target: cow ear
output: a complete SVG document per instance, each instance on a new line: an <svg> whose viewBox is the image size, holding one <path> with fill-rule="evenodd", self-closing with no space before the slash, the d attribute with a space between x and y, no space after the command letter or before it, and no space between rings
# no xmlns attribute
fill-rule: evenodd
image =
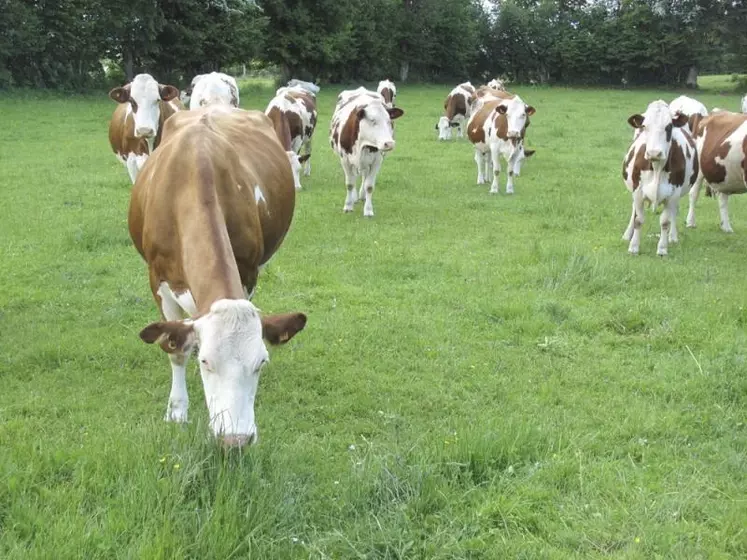
<svg viewBox="0 0 747 560"><path fill-rule="evenodd" d="M364 119L366 115L365 110L365 108L360 108L356 113L357 119L360 120Z"/></svg>
<svg viewBox="0 0 747 560"><path fill-rule="evenodd" d="M289 313L285 314L275 315L262 317L263 338L273 345L284 344L292 338L305 327L308 318L302 313Z"/></svg>
<svg viewBox="0 0 747 560"><path fill-rule="evenodd" d="M403 116L404 112L402 109L398 108L386 108L391 120L392 119L393 120Z"/></svg>
<svg viewBox="0 0 747 560"><path fill-rule="evenodd" d="M311 154L305 154L298 157L299 163L303 163L307 161L311 156Z"/></svg>
<svg viewBox="0 0 747 560"><path fill-rule="evenodd" d="M678 128L682 127L688 123L688 118L685 114L678 111L672 121L673 126Z"/></svg>
<svg viewBox="0 0 747 560"><path fill-rule="evenodd" d="M525 111L526 110L527 117L532 115L535 114L536 111L534 107L532 106L528 106L527 104Z"/></svg>
<svg viewBox="0 0 747 560"><path fill-rule="evenodd" d="M644 118L642 115L638 114L633 114L635 115L630 116L627 122L629 123L631 127L636 128L641 128L643 124Z"/></svg>
<svg viewBox="0 0 747 560"><path fill-rule="evenodd" d="M164 85L158 84L160 97L164 101L169 101L179 96L179 89L171 85Z"/></svg>
<svg viewBox="0 0 747 560"><path fill-rule="evenodd" d="M525 158L529 158L530 157L536 153L536 150L533 149L527 150L525 148L524 153Z"/></svg>
<svg viewBox="0 0 747 560"><path fill-rule="evenodd" d="M118 103L124 103L130 100L130 89L132 85L128 84L123 87L119 87L112 89L109 93L109 97L113 100Z"/></svg>
<svg viewBox="0 0 747 560"><path fill-rule="evenodd" d="M507 110L507 108L505 105L501 104L497 106L495 110L498 114L506 114Z"/></svg>
<svg viewBox="0 0 747 560"><path fill-rule="evenodd" d="M153 323L144 328L139 334L140 338L145 342L149 344L158 343L165 352L170 353L185 353L189 352L196 342L197 338L193 321L168 321Z"/></svg>

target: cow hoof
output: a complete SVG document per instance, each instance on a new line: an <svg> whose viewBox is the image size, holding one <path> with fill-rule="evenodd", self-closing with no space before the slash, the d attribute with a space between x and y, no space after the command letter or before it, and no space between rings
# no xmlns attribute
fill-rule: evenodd
<svg viewBox="0 0 747 560"><path fill-rule="evenodd" d="M686 225L687 228L694 229L697 227L695 222L687 222Z"/></svg>
<svg viewBox="0 0 747 560"><path fill-rule="evenodd" d="M659 249L658 251L657 249L657 255L661 257L666 257L668 254L667 250L663 249Z"/></svg>
<svg viewBox="0 0 747 560"><path fill-rule="evenodd" d="M370 217L371 219L374 215L373 212L368 213L364 212L363 216L366 217Z"/></svg>
<svg viewBox="0 0 747 560"><path fill-rule="evenodd" d="M514 193L514 191L512 190L508 191L507 189L506 194L509 195L513 195Z"/></svg>
<svg viewBox="0 0 747 560"><path fill-rule="evenodd" d="M347 206L343 208L343 212L345 213L349 213L353 212L353 208L351 207L347 207Z"/></svg>
<svg viewBox="0 0 747 560"><path fill-rule="evenodd" d="M733 229L729 226L728 227L724 227L722 226L721 228L724 233L734 233Z"/></svg>
<svg viewBox="0 0 747 560"><path fill-rule="evenodd" d="M635 248L629 248L628 250L629 254L634 255L638 255L639 253L639 249Z"/></svg>
<svg viewBox="0 0 747 560"><path fill-rule="evenodd" d="M188 420L188 413L186 409L172 407L170 404L164 417L164 421L168 422L181 423L186 423Z"/></svg>
<svg viewBox="0 0 747 560"><path fill-rule="evenodd" d="M490 189L489 192L489 194L499 194L499 191L496 189Z"/></svg>

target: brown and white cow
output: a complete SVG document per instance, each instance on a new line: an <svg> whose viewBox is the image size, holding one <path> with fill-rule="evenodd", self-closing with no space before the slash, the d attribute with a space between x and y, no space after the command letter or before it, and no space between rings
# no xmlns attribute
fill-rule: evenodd
<svg viewBox="0 0 747 560"><path fill-rule="evenodd" d="M377 89L377 92L383 97L386 108L391 108L395 106L395 101L397 92L395 84L391 80L386 79L379 82Z"/></svg>
<svg viewBox="0 0 747 560"><path fill-rule="evenodd" d="M491 89L493 93L482 90L480 103L472 106L477 108L472 114L467 125L469 138L475 148L475 159L478 173L477 184L485 184L492 170L493 179L489 193L495 194L499 192L498 178L501 170L500 161L501 155L506 159L508 170L506 193L513 194L513 176L520 174L520 166L523 159L532 155L534 151L524 150L524 139L526 130L530 123L529 117L535 113L534 107L527 105L519 96Z"/></svg>
<svg viewBox="0 0 747 560"><path fill-rule="evenodd" d="M296 190L301 190L300 175L302 166L305 162L304 175L308 176L310 172L311 142L317 119L316 101L314 95L305 89L299 88L283 87L277 90L276 95L270 102L265 112L271 120L282 146L286 151L293 171ZM305 153L300 155L302 147Z"/></svg>
<svg viewBox="0 0 747 560"><path fill-rule="evenodd" d="M198 75L192 81L189 93L189 106L190 110L210 105L227 105L235 107L239 107L240 98L238 85L235 78L227 74L219 72L213 72L208 74Z"/></svg>
<svg viewBox="0 0 747 560"><path fill-rule="evenodd" d="M333 115L330 128L330 143L332 148L339 157L345 176L347 194L343 212L352 212L354 203L365 197L364 216L370 217L374 215L372 201L376 178L383 160L383 154L392 151L396 145L393 137L392 120L401 117L404 113L402 109L386 107L380 94L361 88L355 90L343 91L338 97L338 102ZM360 192L356 197L355 186L359 175L363 177Z"/></svg>
<svg viewBox="0 0 747 560"><path fill-rule="evenodd" d="M628 120L629 125L641 131L628 149L623 164L622 175L626 186L632 194L632 213L629 224L623 235L623 239L630 242L628 251L632 254L638 254L640 245L641 229L644 219L644 204L647 200L654 209L660 204L664 206L660 218L661 232L656 253L661 256L667 255L669 243L675 243L679 240L676 223L680 198L688 193L698 176L698 157L695 143L687 129L688 117L680 112L674 118L667 103L660 99L649 104L645 113L632 115Z"/></svg>
<svg viewBox="0 0 747 560"><path fill-rule="evenodd" d="M292 172L268 117L259 111L249 111L221 106L180 112L165 124L162 144L146 162L132 190L128 220L131 239L148 266L150 288L164 320L146 326L139 335L144 342L159 344L171 361L172 385L165 420L185 423L188 412L186 377L187 361L193 349L198 349L198 358L212 433L228 445L240 445L258 439L254 407L260 372L269 357L263 338L272 344L283 344L305 327L306 317L300 313L264 317L246 297L254 290L260 268L278 250L290 226L294 212L295 194Z"/></svg>
<svg viewBox="0 0 747 560"><path fill-rule="evenodd" d="M487 83L487 87L497 90L502 91L506 91L505 82L499 78L495 78L493 79Z"/></svg>
<svg viewBox="0 0 747 560"><path fill-rule="evenodd" d="M700 166L700 174L696 183L690 192L689 208L686 225L692 228L696 227L695 206L703 180L707 183L707 188L718 193L721 228L724 232L733 233L728 214L728 196L747 192L747 114L719 111L695 122L695 140L697 144Z"/></svg>
<svg viewBox="0 0 747 560"><path fill-rule="evenodd" d="M159 84L150 74L139 74L129 83L122 87L112 89L109 93L109 97L118 103L109 125L109 139L112 149L117 157L125 166L133 183L148 157L159 144L161 139L161 134L165 121L175 113L185 108L178 98L179 90L173 86Z"/></svg>
<svg viewBox="0 0 747 560"><path fill-rule="evenodd" d="M463 137L466 123L471 114L471 104L475 93L475 89L470 82L465 82L455 87L448 95L444 103L445 114L439 120L435 128L439 133L438 140L447 140L451 139L451 127L458 127L457 137Z"/></svg>

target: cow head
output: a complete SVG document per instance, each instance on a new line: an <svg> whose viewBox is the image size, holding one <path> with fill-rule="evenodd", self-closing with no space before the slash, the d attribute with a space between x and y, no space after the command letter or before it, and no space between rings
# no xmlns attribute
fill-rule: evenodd
<svg viewBox="0 0 747 560"><path fill-rule="evenodd" d="M109 94L110 98L119 103L130 103L134 120L134 133L136 137L149 139L156 136L159 128L160 110L160 102L176 98L179 94L179 90L173 86L159 84L150 74L139 74L127 85L112 89Z"/></svg>
<svg viewBox="0 0 747 560"><path fill-rule="evenodd" d="M490 88L502 91L505 91L505 83L501 80L497 78L496 78L488 82L487 86Z"/></svg>
<svg viewBox="0 0 747 560"><path fill-rule="evenodd" d="M187 89L186 89L180 93L180 99L185 106L189 106L190 101L193 93L194 88L201 79L207 75L205 74L201 74L194 77L191 82Z"/></svg>
<svg viewBox="0 0 747 560"><path fill-rule="evenodd" d="M673 117L670 112L668 104L662 100L658 100L649 104L646 111L643 115L635 114L629 117L628 122L631 126L639 131L636 140L646 142L645 158L653 163L652 165L664 165L668 158L671 144L673 128L685 126L688 122L687 116L679 112Z"/></svg>
<svg viewBox="0 0 747 560"><path fill-rule="evenodd" d="M439 120L435 127L439 134L438 140L451 140L451 129L459 126L459 122L450 122L446 116L442 116Z"/></svg>
<svg viewBox="0 0 747 560"><path fill-rule="evenodd" d="M523 136L523 132L527 125L528 116L534 115L535 111L534 107L525 104L518 95L513 98L505 100L495 108L497 113L505 115L507 120L507 138L517 143Z"/></svg>
<svg viewBox="0 0 747 560"><path fill-rule="evenodd" d="M254 406L261 369L270 359L263 338L272 344L283 344L303 329L306 323L306 316L300 313L261 317L258 309L250 301L222 299L212 304L209 312L195 319L153 323L141 331L140 338L147 343L157 342L167 353L187 355L195 348L199 348L198 356L212 433L226 445L234 446L258 441L258 432L255 420Z"/></svg>
<svg viewBox="0 0 747 560"><path fill-rule="evenodd" d="M513 175L519 176L521 172L521 166L524 160L534 155L536 150L529 149L525 149L523 142L521 142L519 148L516 152L512 167Z"/></svg>
<svg viewBox="0 0 747 560"><path fill-rule="evenodd" d="M392 120L401 117L404 113L402 109L396 108L386 108L382 102L376 100L372 100L363 107L357 108L355 113L355 117L358 121L359 130L358 135L358 140L361 146L367 146L383 152L387 152L393 150L395 146L395 142L393 136Z"/></svg>
<svg viewBox="0 0 747 560"><path fill-rule="evenodd" d="M396 87L393 82L387 79L379 82L377 90L382 96L384 99L385 106L388 108L393 108L396 96Z"/></svg>

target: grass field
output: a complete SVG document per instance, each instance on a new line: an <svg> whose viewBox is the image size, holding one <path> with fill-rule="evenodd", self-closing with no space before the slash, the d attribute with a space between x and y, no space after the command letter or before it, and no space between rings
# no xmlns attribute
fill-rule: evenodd
<svg viewBox="0 0 747 560"><path fill-rule="evenodd" d="M345 191L340 165L328 146L327 129L338 88L323 88L311 178L304 178L292 229L279 253L262 273L254 302L267 312L304 311L310 319L306 329L284 348L275 349L260 383L256 412L262 442L245 453L222 454L208 440L201 382L194 362L189 379L192 423L180 427L162 422L172 378L162 351L142 343L136 334L158 316L147 286L145 267L128 239L126 219L130 187L126 172L109 151L106 128L114 105L103 93L97 97L0 97L0 383L0 558L58 558L654 558L747 558L747 294L738 282L747 276L747 199L731 198L732 236L719 231L716 201L700 198L697 230L684 229L685 200L680 215L681 241L665 260L655 256L659 217L648 214L639 257L631 257L620 237L629 220L630 200L619 172L632 133L625 119L668 92L524 88L517 91L537 109L527 138L536 155L525 163L513 196L488 194L488 186L477 186L472 150L465 140L439 144L434 128L448 87L401 87L397 101L406 113L396 124L397 149L385 160L374 197L375 218L342 213ZM242 106L263 109L273 92L256 88L243 91ZM705 105L737 109L739 96L700 95Z"/></svg>

